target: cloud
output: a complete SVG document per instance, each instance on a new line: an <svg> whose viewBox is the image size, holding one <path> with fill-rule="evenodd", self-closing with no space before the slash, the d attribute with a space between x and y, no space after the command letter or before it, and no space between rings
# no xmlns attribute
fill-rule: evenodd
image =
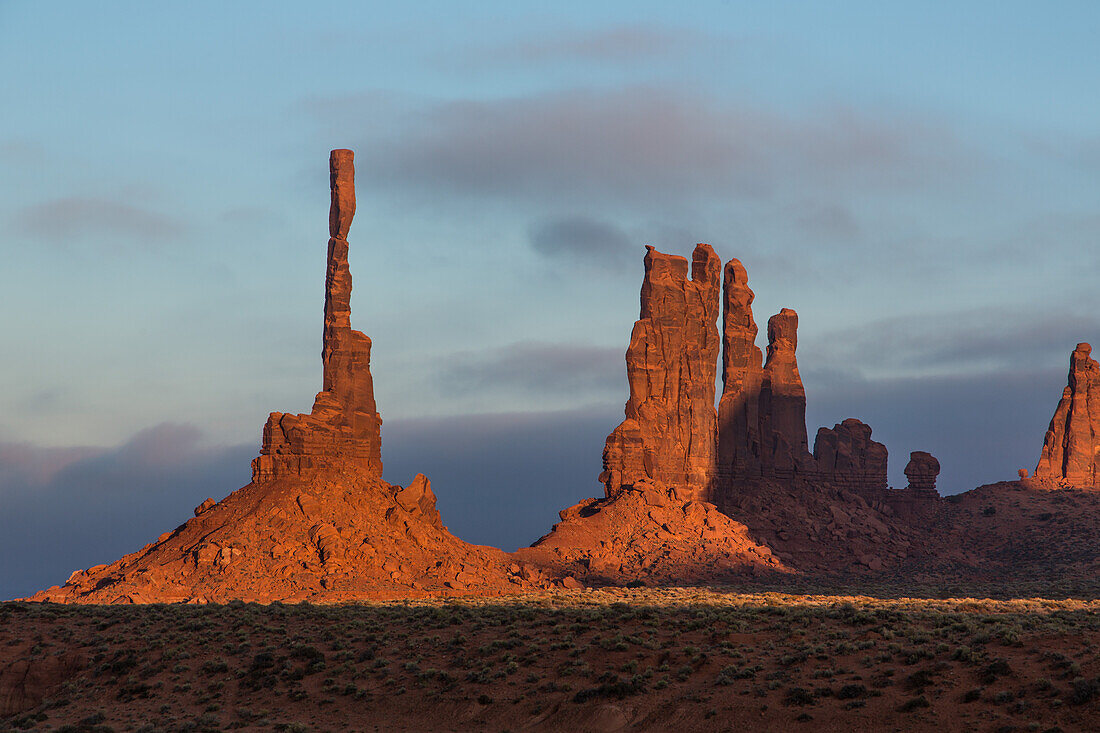
<svg viewBox="0 0 1100 733"><path fill-rule="evenodd" d="M98 198L66 197L28 206L17 212L14 218L14 229L21 234L53 242L63 242L88 237L113 237L160 242L173 239L183 234L186 226L172 218L122 202Z"/></svg>
<svg viewBox="0 0 1100 733"><path fill-rule="evenodd" d="M844 205L815 201L804 201L795 207L791 207L790 212L799 228L808 234L849 240L853 240L860 236L861 229L852 212Z"/></svg>
<svg viewBox="0 0 1100 733"><path fill-rule="evenodd" d="M25 594L64 581L73 570L112 561L139 548L189 518L193 507L209 496L220 498L248 482L255 446L204 446L201 433L193 426L164 424L140 432L123 444L112 448L46 447L23 443L0 443L0 557L18 559L0 564L0 600Z"/></svg>
<svg viewBox="0 0 1100 733"><path fill-rule="evenodd" d="M809 187L909 188L951 173L957 177L977 167L977 154L965 148L946 128L925 120L872 115L839 105L797 114L660 87L635 87L619 90L579 90L500 99L436 101L398 100L367 94L373 104L369 122L363 123L364 94L309 102L325 125L337 124L358 146L360 184L381 190L426 191L458 197L485 196L591 205L592 200L625 202L641 207L693 205L701 199L724 201L730 197L767 198L780 189L796 191L801 199Z"/></svg>
<svg viewBox="0 0 1100 733"><path fill-rule="evenodd" d="M558 512L584 498L601 495L603 488L596 479L602 469L602 446L607 435L622 419L622 406L608 406L569 411L497 414L387 421L383 442L383 457L387 481L405 484L419 471L431 477L443 520L454 533L466 541L512 549L531 544L558 521Z"/></svg>
<svg viewBox="0 0 1100 733"><path fill-rule="evenodd" d="M834 366L872 371L968 370L995 371L1013 368L1046 366L1065 361L1077 342L1100 339L1100 316L1089 314L1046 313L993 307L947 313L910 315L881 320L854 328L805 339L800 354L803 363L825 367Z"/></svg>
<svg viewBox="0 0 1100 733"><path fill-rule="evenodd" d="M459 352L448 357L437 382L446 393L491 392L532 395L559 395L573 399L587 394L605 397L621 388L624 378L624 349L564 343L518 342L497 349Z"/></svg>
<svg viewBox="0 0 1100 733"><path fill-rule="evenodd" d="M487 44L455 54L446 55L448 65L458 64L467 68L511 66L528 66L567 62L592 62L618 64L643 62L647 59L689 52L713 41L711 37L696 31L635 24L590 31L553 31L496 44Z"/></svg>
<svg viewBox="0 0 1100 733"><path fill-rule="evenodd" d="M531 226L529 233L529 240L534 251L545 257L569 262L584 261L606 267L618 266L637 255L638 248L624 231L613 224L581 216L545 220Z"/></svg>
<svg viewBox="0 0 1100 733"><path fill-rule="evenodd" d="M15 167L32 166L41 165L46 158L45 149L39 142L22 138L11 138L0 141L0 164Z"/></svg>

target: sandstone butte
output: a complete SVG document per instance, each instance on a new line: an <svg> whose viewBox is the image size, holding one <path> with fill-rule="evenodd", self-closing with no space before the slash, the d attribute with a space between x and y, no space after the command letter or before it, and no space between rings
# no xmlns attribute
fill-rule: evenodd
<svg viewBox="0 0 1100 733"><path fill-rule="evenodd" d="M1073 352L1068 384L1050 425L1035 479L986 485L942 501L935 488L940 463L926 451L911 452L904 490L887 487L888 449L871 438L871 428L854 417L818 430L810 452L805 420L807 398L796 359L798 315L786 307L768 320L766 352L759 348L746 267L737 259L722 263L709 245L697 244L690 260L646 247L639 313L626 354L629 394L623 422L607 437L603 454L603 497L586 499L560 512L560 522L531 546L512 553L462 542L444 527L429 480L419 473L404 487L382 480L381 427L370 370L371 340L351 327L348 237L355 210L353 152L334 149L329 160L331 197L322 348L322 387L309 414L270 414L249 485L196 508L194 517L118 562L78 571L63 585L38 593L31 600L84 603L271 601L337 601L414 596L492 595L537 588L630 583L662 584L779 577L801 574L860 575L883 573L915 579L1038 578L1100 571L1100 493L1065 491L1065 487L1097 487L1100 420L1098 369L1086 343ZM715 409L718 358L722 364L722 391ZM1037 514L1052 519L1042 525L1030 519Z"/></svg>

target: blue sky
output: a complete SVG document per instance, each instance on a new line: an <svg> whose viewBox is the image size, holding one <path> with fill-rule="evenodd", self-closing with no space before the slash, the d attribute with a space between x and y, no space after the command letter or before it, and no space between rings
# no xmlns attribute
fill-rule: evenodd
<svg viewBox="0 0 1100 733"><path fill-rule="evenodd" d="M102 505L106 523L119 501L138 507L105 538L63 542L50 569L107 561L175 524L182 507L242 485L268 411L308 411L320 382L319 339L327 213L327 150L340 146L357 150L359 207L351 232L354 324L371 336L388 480L402 484L418 469L430 473L450 527L469 540L514 546L535 540L562 507L595 493L602 438L619 420L627 392L622 358L637 306L644 243L685 255L698 240L747 265L760 325L783 306L800 312L799 362L809 396L809 432L854 415L869 422L891 451L891 477L897 486L909 450L930 450L942 460L941 490L957 492L1033 466L1075 342L1100 340L1100 107L1097 3L643 3L187 3L0 2L0 311L5 347L0 371L0 495L12 523L33 529L60 505ZM488 499L517 517L508 527L468 509ZM31 569L8 585L26 592L61 571ZM170 469L183 456L193 463L190 483ZM485 442L455 450L455 434Z"/></svg>

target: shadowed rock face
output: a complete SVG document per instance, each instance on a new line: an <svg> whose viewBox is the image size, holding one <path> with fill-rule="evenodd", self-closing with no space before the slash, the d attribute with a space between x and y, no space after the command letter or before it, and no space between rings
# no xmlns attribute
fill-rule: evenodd
<svg viewBox="0 0 1100 733"><path fill-rule="evenodd" d="M938 495L935 486L940 467L938 460L928 452L920 451L911 452L910 461L906 466L904 472L909 482L909 488L921 493Z"/></svg>
<svg viewBox="0 0 1100 733"><path fill-rule="evenodd" d="M630 395L625 410L626 419L608 436L603 454L604 470L600 477L608 497L644 478L682 487L703 497L710 481L714 462L716 427L715 382L719 345L717 322L721 263L709 245L699 243L693 253L690 281L687 277L689 264L685 258L658 252L652 247L647 247L639 320L635 323L626 357Z"/></svg>
<svg viewBox="0 0 1100 733"><path fill-rule="evenodd" d="M760 397L764 378L762 351L754 344L759 330L753 318L752 305L755 296L748 284L747 271L736 257L725 264L723 282L723 392L718 409L718 464L734 472L745 474L759 474L761 466L761 412Z"/></svg>
<svg viewBox="0 0 1100 733"><path fill-rule="evenodd" d="M1100 365L1090 357L1092 347L1087 343L1079 343L1071 355L1068 382L1047 431L1040 459L1035 471L1035 478L1058 481L1075 487L1100 487Z"/></svg>
<svg viewBox="0 0 1100 733"><path fill-rule="evenodd" d="M853 489L885 489L887 485L888 451L884 445L871 439L872 428L855 418L849 418L831 428L820 428L816 436L813 454L817 469L825 479L834 484L840 484ZM935 473L931 479L934 487ZM937 462L936 473L940 470Z"/></svg>
<svg viewBox="0 0 1100 733"><path fill-rule="evenodd" d="M355 210L353 151L335 149L330 155L330 180L331 198L322 357L323 367L323 389L317 395L310 415L272 413L264 428L260 456L253 461L253 482L306 474L335 461L356 466L371 476L380 477L382 472L380 427L381 418L377 411L369 367L371 340L361 332L353 330L350 324L352 281L348 264L348 233Z"/></svg>
<svg viewBox="0 0 1100 733"><path fill-rule="evenodd" d="M723 477L753 477L813 472L815 467L809 452L805 422L806 395L799 375L796 357L798 316L794 310L785 308L768 321L767 361L762 367L763 355L755 343L758 330L752 314L753 291L748 286L746 269L738 259L731 259L724 267L723 330L723 393L719 404L716 475Z"/></svg>
<svg viewBox="0 0 1100 733"><path fill-rule="evenodd" d="M809 453L805 419L806 396L798 369L796 357L798 317L794 309L785 308L769 319L767 357L764 368L764 383L761 400L765 422L762 432L764 439L765 459L771 468L780 472L813 470L813 462Z"/></svg>

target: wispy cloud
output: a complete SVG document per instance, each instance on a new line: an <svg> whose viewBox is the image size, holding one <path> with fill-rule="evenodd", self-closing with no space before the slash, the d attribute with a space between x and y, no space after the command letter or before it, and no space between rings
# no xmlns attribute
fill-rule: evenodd
<svg viewBox="0 0 1100 733"><path fill-rule="evenodd" d="M641 244L633 242L624 231L614 224L583 216L575 216L544 220L530 226L529 240L534 251L547 258L571 263L586 262L604 267L620 266L638 253Z"/></svg>
<svg viewBox="0 0 1100 733"><path fill-rule="evenodd" d="M454 53L447 53L447 63L476 68L486 67L499 68L501 64L531 66L556 63L583 62L610 64L636 63L651 59L686 53L703 46L712 44L718 39L695 30L670 28L638 24L591 30L565 30L549 31L525 36L502 43L484 44Z"/></svg>
<svg viewBox="0 0 1100 733"><path fill-rule="evenodd" d="M90 197L65 197L28 206L15 213L13 220L14 230L21 234L55 243L75 240L87 237L108 237L159 242L178 238L186 229L184 224L173 218L120 201Z"/></svg>
<svg viewBox="0 0 1100 733"><path fill-rule="evenodd" d="M618 202L644 208L741 197L770 197L779 189L804 197L809 187L909 189L951 173L960 176L978 166L980 156L960 142L948 128L927 120L874 115L839 105L798 114L659 87L633 87L619 90L579 90L501 99L471 99L442 101L392 100L383 95L370 95L371 115L363 122L364 95L309 101L326 125L337 125L359 145L360 181L384 191L431 191L459 197L484 196L552 202Z"/></svg>
<svg viewBox="0 0 1100 733"><path fill-rule="evenodd" d="M599 347L586 345L533 342L522 342L491 350L460 352L448 357L437 381L445 392L522 394L544 396L557 394L573 399L580 395L606 395L619 387L624 378L624 349Z"/></svg>
<svg viewBox="0 0 1100 733"><path fill-rule="evenodd" d="M1051 365L1067 359L1075 344L1081 341L1100 341L1100 316L1089 313L1042 312L1001 308L983 308L938 314L918 314L874 321L853 329L805 337L800 356L802 363L861 369L872 372L964 371L1014 369Z"/></svg>

